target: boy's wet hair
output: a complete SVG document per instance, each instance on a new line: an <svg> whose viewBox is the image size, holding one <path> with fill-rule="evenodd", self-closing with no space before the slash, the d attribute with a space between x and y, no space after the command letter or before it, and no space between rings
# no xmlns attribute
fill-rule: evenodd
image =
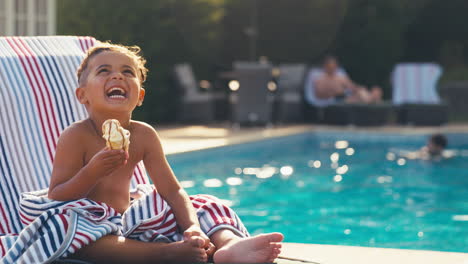
<svg viewBox="0 0 468 264"><path fill-rule="evenodd" d="M435 134L430 137L430 141L434 144L439 146L443 148L445 148L447 146L448 142L446 137L442 134Z"/></svg>
<svg viewBox="0 0 468 264"><path fill-rule="evenodd" d="M126 46L117 44L113 44L109 42L98 42L95 46L91 47L87 52L85 57L78 69L77 74L79 85L87 78L87 72L86 72L90 60L97 55L105 51L109 51L124 54L133 59L137 67L138 75L141 85L145 82L147 75L148 69L145 67L146 61L140 54L141 50L139 46Z"/></svg>

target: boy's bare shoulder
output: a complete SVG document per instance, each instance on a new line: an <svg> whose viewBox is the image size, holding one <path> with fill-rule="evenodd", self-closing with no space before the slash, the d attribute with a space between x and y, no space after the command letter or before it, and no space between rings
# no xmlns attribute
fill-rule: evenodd
<svg viewBox="0 0 468 264"><path fill-rule="evenodd" d="M69 140L74 139L79 140L84 138L89 135L91 131L90 128L89 121L87 120L81 120L72 124L68 127L61 133L59 141L60 140Z"/></svg>
<svg viewBox="0 0 468 264"><path fill-rule="evenodd" d="M132 120L131 122L132 130L139 133L147 133L152 134L156 133L156 132L155 128L147 123L139 121Z"/></svg>

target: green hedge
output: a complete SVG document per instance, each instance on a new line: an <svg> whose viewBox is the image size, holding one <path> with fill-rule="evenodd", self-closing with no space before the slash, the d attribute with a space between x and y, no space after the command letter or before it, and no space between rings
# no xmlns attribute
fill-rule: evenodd
<svg viewBox="0 0 468 264"><path fill-rule="evenodd" d="M385 87L385 97L390 98L391 92L388 82L391 71L395 63L406 61L434 61L443 64L446 71L444 79L465 78L465 70L446 70L464 67L468 59L468 30L465 13L468 8L468 1L462 0L443 1L439 0L306 0L161 0L154 1L140 0L125 1L104 0L59 0L58 5L58 34L90 35L102 40L110 40L114 42L141 46L149 62L150 72L146 86L148 95L144 106L136 111L136 117L151 122L172 122L176 120L180 96L172 80L171 71L173 64L186 61L192 64L198 78L214 81L218 72L229 68L233 60L246 60L253 57L266 56L275 63L290 62L303 62L313 65L318 64L325 54L337 54L345 68L356 82L368 85L380 85ZM256 25L257 35L253 40L245 33L252 23Z"/></svg>

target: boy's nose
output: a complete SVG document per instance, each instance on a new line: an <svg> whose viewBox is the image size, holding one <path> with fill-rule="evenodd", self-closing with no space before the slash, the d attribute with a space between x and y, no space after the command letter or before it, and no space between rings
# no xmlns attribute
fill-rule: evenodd
<svg viewBox="0 0 468 264"><path fill-rule="evenodd" d="M123 79L123 77L122 73L118 72L115 72L113 73L111 78L114 79L119 79L119 80Z"/></svg>

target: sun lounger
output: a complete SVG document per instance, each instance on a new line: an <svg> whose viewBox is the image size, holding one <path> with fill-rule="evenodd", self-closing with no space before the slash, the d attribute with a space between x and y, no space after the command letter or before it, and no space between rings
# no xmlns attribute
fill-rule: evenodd
<svg viewBox="0 0 468 264"><path fill-rule="evenodd" d="M393 103L399 106L398 111L398 123L417 125L440 125L447 122L448 110L447 105L442 102L439 97L436 90L436 86L439 79L442 74L442 69L438 64L432 63L401 63L396 65L392 73L391 80L393 88Z"/></svg>
<svg viewBox="0 0 468 264"><path fill-rule="evenodd" d="M87 50L96 43L95 39L90 37L55 36L51 37L0 37L0 190L0 234L18 234L24 227L20 220L22 216L18 213L20 193L43 189L48 187L57 140L61 132L70 124L87 116L85 108L75 99L74 91L77 86L76 70ZM132 181L132 185L150 183L141 162L136 169ZM4 248L0 248L0 257L4 252Z"/></svg>
<svg viewBox="0 0 468 264"><path fill-rule="evenodd" d="M307 67L305 64L282 64L278 67L280 74L277 83L278 89L276 95L274 113L276 122L284 123L287 122L297 122L303 120L303 105L302 92L301 90L304 84L304 79Z"/></svg>
<svg viewBox="0 0 468 264"><path fill-rule="evenodd" d="M182 102L179 114L179 120L183 122L199 122L206 123L215 121L217 119L216 110L219 105L222 109L223 104L227 104L227 100L225 94L219 93L215 93L207 87L205 92L200 90L200 86L195 77L191 65L187 63L179 64L174 66L174 75L178 85L182 93Z"/></svg>
<svg viewBox="0 0 468 264"><path fill-rule="evenodd" d="M235 74L240 85L238 90L232 94L230 100L231 108L232 122L239 124L253 124L264 125L270 123L272 119L272 112L273 98L272 94L268 89L268 84L272 79L272 68L270 64L250 63L234 63L234 68Z"/></svg>

